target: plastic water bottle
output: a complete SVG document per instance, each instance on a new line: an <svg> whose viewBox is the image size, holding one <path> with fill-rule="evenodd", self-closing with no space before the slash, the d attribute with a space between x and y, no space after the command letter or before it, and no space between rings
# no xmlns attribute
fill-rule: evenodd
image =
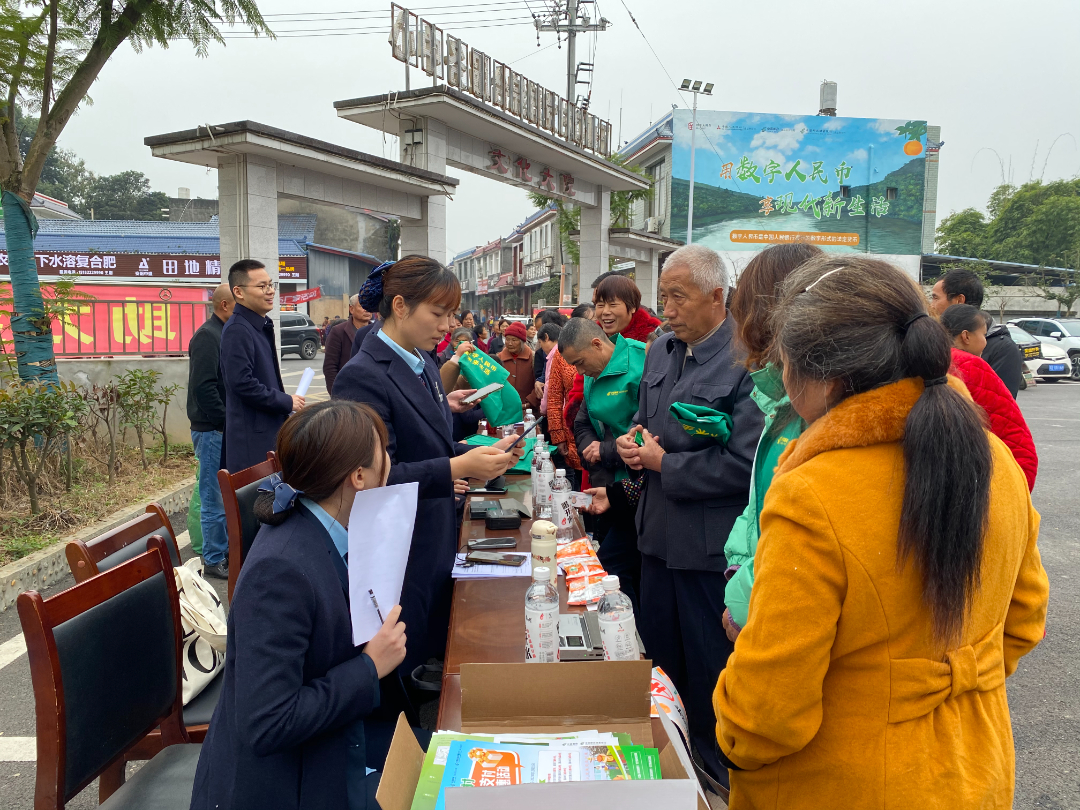
<svg viewBox="0 0 1080 810"><path fill-rule="evenodd" d="M602 642L606 660L638 660L640 656L637 640L636 625L631 600L620 591L619 576L609 575L600 580L605 592L598 604L598 618Z"/></svg>
<svg viewBox="0 0 1080 810"><path fill-rule="evenodd" d="M534 416L533 411L531 407L526 409L524 420L524 424L526 427L531 424L534 420Z"/></svg>
<svg viewBox="0 0 1080 810"><path fill-rule="evenodd" d="M539 504L538 489L540 471L540 467L542 460L541 444L534 444L534 450L530 465L530 470L532 502L534 510L534 517L538 517L535 512L536 509Z"/></svg>
<svg viewBox="0 0 1080 810"><path fill-rule="evenodd" d="M488 435L488 424L486 419L480 419L478 425L477 430L477 434L485 436Z"/></svg>
<svg viewBox="0 0 1080 810"><path fill-rule="evenodd" d="M555 469L545 447L541 451L540 465L537 477L537 493L534 512L534 517L538 519L553 520L551 489L555 476Z"/></svg>
<svg viewBox="0 0 1080 810"><path fill-rule="evenodd" d="M572 541L574 537L574 510L570 498L571 486L564 469L560 469L555 472L554 481L550 484L552 517L549 519L557 526L556 537L557 543L562 544Z"/></svg>
<svg viewBox="0 0 1080 810"><path fill-rule="evenodd" d="M526 594L525 600L526 662L550 663L559 661L559 612L560 606L558 592L550 581L550 568L543 566L532 570L533 581Z"/></svg>

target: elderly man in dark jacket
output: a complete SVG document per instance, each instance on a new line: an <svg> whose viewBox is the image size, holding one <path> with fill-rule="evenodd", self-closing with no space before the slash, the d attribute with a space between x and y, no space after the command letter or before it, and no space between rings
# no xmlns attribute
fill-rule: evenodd
<svg viewBox="0 0 1080 810"><path fill-rule="evenodd" d="M371 323L372 315L359 305L359 295L353 295L349 301L349 319L341 322L329 330L326 338L323 367L326 391L332 394L334 379L351 357L353 341L358 331Z"/></svg>
<svg viewBox="0 0 1080 810"><path fill-rule="evenodd" d="M267 452L274 448L278 429L291 412L304 407L304 397L285 394L276 355L277 348L272 321L266 316L273 308L275 288L263 264L249 259L236 262L229 270L229 284L236 302L234 312L222 329L220 367L225 390L226 416L225 448L227 469L236 472L265 460Z"/></svg>
<svg viewBox="0 0 1080 810"><path fill-rule="evenodd" d="M726 786L728 773L715 754L715 718L710 697L733 646L723 626L726 559L723 548L733 525L748 503L751 467L764 422L762 412L749 396L755 385L738 357L734 341L735 325L725 312L727 273L719 254L698 244L676 250L665 262L659 288L666 302L664 313L673 331L656 339L646 356L634 428L616 441L621 458L632 468L647 471L637 514L638 546L642 553L639 630L650 657L669 674L686 702L691 739L711 776ZM731 435L726 442L684 427L669 410L674 402L698 406L731 416Z"/></svg>
<svg viewBox="0 0 1080 810"><path fill-rule="evenodd" d="M205 574L223 579L228 579L228 547L226 523L217 472L221 465L222 445L225 426L225 393L219 367L221 337L224 324L230 316L234 301L227 283L221 283L212 295L213 313L195 332L189 342L189 370L186 407L194 449L199 465L198 483L200 506L200 524L203 541L201 553Z"/></svg>

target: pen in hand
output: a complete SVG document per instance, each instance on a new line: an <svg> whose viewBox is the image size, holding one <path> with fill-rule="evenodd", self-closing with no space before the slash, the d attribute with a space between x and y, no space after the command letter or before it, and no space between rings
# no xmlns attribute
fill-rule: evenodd
<svg viewBox="0 0 1080 810"><path fill-rule="evenodd" d="M371 601L376 610L378 615L381 622L385 623L385 619L384 619L375 596L373 590L369 588L368 591Z"/></svg>

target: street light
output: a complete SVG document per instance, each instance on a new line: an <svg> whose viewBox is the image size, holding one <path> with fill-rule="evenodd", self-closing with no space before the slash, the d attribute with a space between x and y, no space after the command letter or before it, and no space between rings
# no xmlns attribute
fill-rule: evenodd
<svg viewBox="0 0 1080 810"><path fill-rule="evenodd" d="M691 147L687 231L686 244L692 244L694 188L695 158L696 124L696 113L699 94L711 96L714 83L707 82L702 90L702 80L683 79L681 85L680 90L693 93L694 95L691 134Z"/></svg>

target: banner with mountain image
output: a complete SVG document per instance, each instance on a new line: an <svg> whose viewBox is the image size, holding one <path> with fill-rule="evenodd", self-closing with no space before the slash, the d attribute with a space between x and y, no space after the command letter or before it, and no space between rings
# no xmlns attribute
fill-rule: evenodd
<svg viewBox="0 0 1080 810"><path fill-rule="evenodd" d="M694 148L695 162L693 241L720 251L758 251L772 244L801 241L815 244L827 251L914 255L922 253L922 226L927 127L925 121L848 118L709 111L698 109ZM678 108L673 115L673 152L670 234L684 239L687 223L692 112Z"/></svg>

